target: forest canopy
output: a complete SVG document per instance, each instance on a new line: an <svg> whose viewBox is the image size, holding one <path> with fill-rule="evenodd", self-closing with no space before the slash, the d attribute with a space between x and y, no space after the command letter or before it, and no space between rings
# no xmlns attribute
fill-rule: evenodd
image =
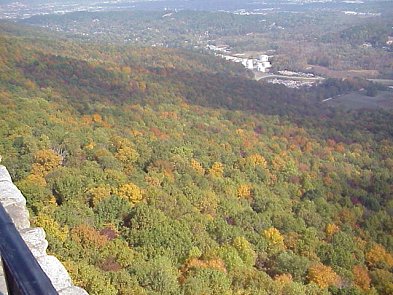
<svg viewBox="0 0 393 295"><path fill-rule="evenodd" d="M85 43L3 24L0 40L0 153L16 184L26 197L33 224L45 228L50 252L63 262L77 284L92 294L388 294L393 293L393 150L392 109L346 110L330 108L320 103L322 99L371 86L370 82L362 79L332 79L307 90L288 89L282 86L256 82L245 77L240 69L213 56L180 49L143 48Z"/></svg>

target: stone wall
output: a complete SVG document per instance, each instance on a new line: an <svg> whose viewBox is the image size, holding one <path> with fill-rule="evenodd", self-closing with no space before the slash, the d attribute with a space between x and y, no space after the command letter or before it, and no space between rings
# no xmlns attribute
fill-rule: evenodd
<svg viewBox="0 0 393 295"><path fill-rule="evenodd" d="M9 173L5 167L0 165L0 201L10 216L16 227L29 248L41 267L48 276L53 285L60 295L84 295L88 294L86 291L73 285L70 276L60 261L55 256L47 255L46 251L48 244L45 238L45 231L41 228L30 228L29 213L26 207L26 200L18 188L13 183ZM7 294L5 288L3 273L1 265L0 266L0 294Z"/></svg>

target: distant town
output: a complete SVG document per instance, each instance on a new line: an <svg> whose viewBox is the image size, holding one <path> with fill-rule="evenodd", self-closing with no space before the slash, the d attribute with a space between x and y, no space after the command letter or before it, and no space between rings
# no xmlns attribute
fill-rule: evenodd
<svg viewBox="0 0 393 295"><path fill-rule="evenodd" d="M270 73L272 66L270 59L274 56L265 54L258 54L257 57L250 54L242 53L232 54L230 46L226 45L214 45L210 44L206 46L206 50L212 51L214 55L222 58L228 61L238 63L244 66L245 69L253 71L256 81L263 80L269 83L283 85L289 88L293 88L310 87L324 79L321 77L317 77L311 73L297 72L286 70L278 71L274 73Z"/></svg>
<svg viewBox="0 0 393 295"><path fill-rule="evenodd" d="M171 0L151 1L108 0L104 2L89 0L82 1L70 0L65 1L23 0L18 2L8 1L0 5L0 19L10 19L14 22L37 26L57 32L63 36L70 36L82 41L105 42L130 46L181 48L208 52L230 63L238 64L237 71L241 73L243 67L248 76L269 83L281 84L293 88L307 87L319 83L325 77L351 77L359 75L368 78L391 78L391 71L387 63L381 61L390 59L389 55L393 50L393 34L390 26L380 24L381 19L391 20L385 14L392 11L387 4L374 4L374 1L310 0L268 0L253 5L238 0L234 0L220 8L221 1L200 1L202 6L197 6L197 1ZM332 18L343 27L338 31L330 28ZM312 35L304 33L312 30ZM192 12L192 7L199 11Z"/></svg>
<svg viewBox="0 0 393 295"><path fill-rule="evenodd" d="M142 10L146 9L151 10L206 10L223 11L240 15L266 15L268 12L292 9L297 6L301 7L305 5L315 5L315 7L324 3L338 3L350 5L357 4L363 4L363 1L323 0L292 0L272 1L265 1L258 3L258 9L253 2L245 3L242 1L233 1L218 3L207 1L204 4L197 1L171 0L115 0L97 1L91 0L79 1L75 0L63 1L47 1L43 0L25 1L20 1L5 1L5 3L0 2L0 19L23 19L31 17L35 15L58 14L62 14L79 11L87 11L94 12L101 11ZM382 13L370 12L364 12L348 10L341 11L347 15L370 16L380 16Z"/></svg>

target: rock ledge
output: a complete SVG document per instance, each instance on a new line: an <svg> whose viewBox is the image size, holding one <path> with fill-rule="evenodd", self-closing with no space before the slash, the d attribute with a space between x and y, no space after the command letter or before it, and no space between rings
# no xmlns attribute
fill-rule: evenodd
<svg viewBox="0 0 393 295"><path fill-rule="evenodd" d="M41 267L48 276L53 285L60 295L89 295L85 290L73 285L70 277L67 271L60 261L54 256L47 255L46 251L48 244L45 238L45 231L41 228L30 228L29 214L26 205L26 200L18 188L13 183L9 173L5 167L0 165L0 201L11 218L19 232L34 256L37 260ZM5 288L3 271L0 263L0 295L7 294L7 290Z"/></svg>

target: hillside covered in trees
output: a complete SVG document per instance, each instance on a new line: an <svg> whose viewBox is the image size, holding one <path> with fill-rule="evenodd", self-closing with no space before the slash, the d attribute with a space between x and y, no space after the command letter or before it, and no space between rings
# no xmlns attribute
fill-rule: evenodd
<svg viewBox="0 0 393 295"><path fill-rule="evenodd" d="M16 184L26 197L34 225L45 228L50 251L64 263L77 284L92 294L254 295L259 294L393 294L393 147L392 110L344 110L329 108L321 103L322 99L360 89L378 87L368 81L354 78L343 80L329 79L317 86L304 90L253 81L244 76L243 70L213 56L179 49L149 48L93 44L58 38L51 34L7 23L0 23L0 153Z"/></svg>
<svg viewBox="0 0 393 295"><path fill-rule="evenodd" d="M303 71L326 77L338 78L360 76L370 78L393 78L393 44L389 41L393 36L393 3L389 1L370 1L366 3L345 3L339 4L335 1L305 5L283 5L280 0L276 8L268 3L266 8L262 3L255 1L255 9L244 9L231 12L227 11L163 10L146 11L134 10L95 12L83 11L58 15L53 14L39 15L20 20L21 23L42 27L79 40L102 43L123 44L131 44L135 46L151 46L205 50L208 44L227 45L232 54L266 53L272 57L272 71L276 73L280 70ZM224 5L231 6L227 1L218 1Z"/></svg>

